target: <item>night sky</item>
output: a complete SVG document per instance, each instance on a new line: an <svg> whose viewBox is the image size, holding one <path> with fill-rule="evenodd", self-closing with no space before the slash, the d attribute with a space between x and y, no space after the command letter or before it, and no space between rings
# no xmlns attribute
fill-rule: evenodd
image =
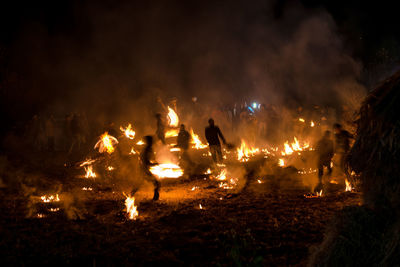
<svg viewBox="0 0 400 267"><path fill-rule="evenodd" d="M330 105L340 98L334 81L341 79L357 86L364 85L367 91L380 80L396 70L400 56L399 41L400 36L394 4L380 2L373 4L363 1L258 1L100 1L2 1L0 9L0 49L1 70L0 79L3 127L10 128L15 121L28 120L34 113L53 112L64 114L70 110L87 108L87 99L91 99L91 109L114 110L120 99L142 99L159 95L167 97L177 96L184 100L196 95L208 101L225 96L228 102L240 101L250 94L271 102L320 103ZM302 49L305 37L309 47L298 55L294 51ZM262 73L264 67L269 73L265 79ZM333 65L322 72L320 66ZM301 77L291 80L286 78L291 75ZM313 70L304 74L301 68ZM334 96L325 99L326 92ZM109 103L101 103L107 97ZM300 63L292 66L291 61Z"/></svg>

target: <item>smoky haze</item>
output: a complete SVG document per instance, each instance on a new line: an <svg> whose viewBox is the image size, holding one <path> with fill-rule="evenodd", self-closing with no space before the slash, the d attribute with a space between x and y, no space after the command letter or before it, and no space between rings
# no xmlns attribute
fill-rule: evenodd
<svg viewBox="0 0 400 267"><path fill-rule="evenodd" d="M156 111L155 104L157 95L166 100L177 96L178 104L189 101L196 95L199 104L214 104L219 106L253 100L292 107L317 104L338 107L347 105L355 109L365 90L359 82L361 67L345 49L332 18L324 9L306 9L299 4L292 3L284 6L281 13L277 14L274 1L210 1L166 1L108 2L86 1L85 4L74 4L62 22L63 30L58 30L43 22L30 23L22 26L10 51L11 65L17 72L21 81L18 85L20 89L9 93L5 102L7 106L18 104L16 108L7 108L6 112L9 117L17 119L28 119L36 112L60 114L76 111L85 111L90 119L102 121L121 120L149 121Z"/></svg>

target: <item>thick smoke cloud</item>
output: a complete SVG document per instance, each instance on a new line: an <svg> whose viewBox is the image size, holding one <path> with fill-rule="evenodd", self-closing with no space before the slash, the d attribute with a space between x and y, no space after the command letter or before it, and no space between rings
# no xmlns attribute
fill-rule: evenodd
<svg viewBox="0 0 400 267"><path fill-rule="evenodd" d="M20 108L8 111L11 116L18 118L18 112L48 112L63 114L77 110L85 111L92 118L102 121L121 119L148 120L156 112L155 105L157 95L165 99L176 97L182 102L189 102L192 96L198 97L200 104L208 103L220 106L236 102L256 100L264 103L281 104L290 107L318 104L339 107L345 104L354 108L365 91L358 81L361 69L360 64L354 61L344 49L332 18L325 10L319 9L308 10L297 4L286 5L278 17L275 11L275 1L203 1L195 3L184 1L167 1L107 2L89 1L84 4L75 4L67 21L67 30L57 32L42 23L25 25L11 51L12 65L19 72L22 82L21 91L10 96L10 103L20 102Z"/></svg>

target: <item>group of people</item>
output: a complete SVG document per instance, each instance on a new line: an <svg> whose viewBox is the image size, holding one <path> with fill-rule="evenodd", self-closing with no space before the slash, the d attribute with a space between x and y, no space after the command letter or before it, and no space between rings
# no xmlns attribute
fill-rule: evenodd
<svg viewBox="0 0 400 267"><path fill-rule="evenodd" d="M53 115L50 115L43 119L40 115L34 115L26 130L28 140L31 144L33 149L38 151L45 152L43 151L53 152L56 150L67 151L69 154L80 149L82 145L86 144L89 133L89 128L87 120L85 116L78 113L72 113L66 115L64 119L55 119Z"/></svg>
<svg viewBox="0 0 400 267"><path fill-rule="evenodd" d="M343 129L341 124L336 123L333 125L334 135L334 140L332 140L331 135L331 131L325 131L323 137L317 142L316 149L318 156L317 166L318 170L318 175L319 183L316 190L317 192L322 186L322 182L324 167L326 167L329 175L332 173L332 160L335 154L337 155L340 171L348 177L348 172L346 166L346 156L350 149L350 139L354 137L347 131Z"/></svg>

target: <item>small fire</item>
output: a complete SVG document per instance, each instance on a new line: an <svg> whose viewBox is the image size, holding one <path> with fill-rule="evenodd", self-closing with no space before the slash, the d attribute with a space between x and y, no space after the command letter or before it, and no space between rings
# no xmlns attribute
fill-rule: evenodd
<svg viewBox="0 0 400 267"><path fill-rule="evenodd" d="M138 152L133 148L131 148L131 150L129 154L136 155L134 154L138 154Z"/></svg>
<svg viewBox="0 0 400 267"><path fill-rule="evenodd" d="M140 145L144 145L145 143L141 140L140 140L135 144Z"/></svg>
<svg viewBox="0 0 400 267"><path fill-rule="evenodd" d="M237 149L238 159L239 161L244 162L248 161L249 158L260 151L259 148L250 148L242 138L240 148Z"/></svg>
<svg viewBox="0 0 400 267"><path fill-rule="evenodd" d="M283 150L281 154L284 156L293 154L296 150L296 152L303 151L307 149L310 149L310 146L308 142L304 142L302 147L300 144L300 143L296 137L294 137L294 143L293 141L290 145L288 141L287 140L284 144L284 152Z"/></svg>
<svg viewBox="0 0 400 267"><path fill-rule="evenodd" d="M56 212L60 210L60 208L50 208L49 211L54 212Z"/></svg>
<svg viewBox="0 0 400 267"><path fill-rule="evenodd" d="M115 168L112 166L108 166L107 169L109 171L113 171Z"/></svg>
<svg viewBox="0 0 400 267"><path fill-rule="evenodd" d="M193 186L195 187L192 187L191 191L194 191L200 187L197 186Z"/></svg>
<svg viewBox="0 0 400 267"><path fill-rule="evenodd" d="M262 182L259 178L257 181L260 185Z"/></svg>
<svg viewBox="0 0 400 267"><path fill-rule="evenodd" d="M83 167L84 166L93 164L96 160L91 159L86 159L82 164L81 162L80 167Z"/></svg>
<svg viewBox="0 0 400 267"><path fill-rule="evenodd" d="M309 193L304 195L306 198L318 198L322 197L323 193L323 192L322 188L319 192L317 192L314 194Z"/></svg>
<svg viewBox="0 0 400 267"><path fill-rule="evenodd" d="M183 171L178 165L171 163L163 163L151 167L150 170L150 172L159 178L178 178L182 176L183 175Z"/></svg>
<svg viewBox="0 0 400 267"><path fill-rule="evenodd" d="M178 129L172 129L168 130L165 134L165 138L173 137L177 137L179 133Z"/></svg>
<svg viewBox="0 0 400 267"><path fill-rule="evenodd" d="M59 202L60 200L59 195L57 194L55 195L48 195L50 196L45 195L41 196L41 200L45 203L54 202Z"/></svg>
<svg viewBox="0 0 400 267"><path fill-rule="evenodd" d="M310 127L314 127L315 125L315 124L312 120L310 123Z"/></svg>
<svg viewBox="0 0 400 267"><path fill-rule="evenodd" d="M199 204L199 209L203 209L203 208L201 204Z"/></svg>
<svg viewBox="0 0 400 267"><path fill-rule="evenodd" d="M91 191L94 190L90 187L83 187L82 190L85 191Z"/></svg>
<svg viewBox="0 0 400 267"><path fill-rule="evenodd" d="M281 167L284 167L285 165L285 163L283 159L279 159L278 165Z"/></svg>
<svg viewBox="0 0 400 267"><path fill-rule="evenodd" d="M347 192L351 192L353 189L350 182L346 179L345 180L346 187L345 190Z"/></svg>
<svg viewBox="0 0 400 267"><path fill-rule="evenodd" d="M115 137L108 135L108 132L105 132L100 138L98 142L95 144L94 149L98 148L99 152L102 153L106 152L110 154L114 152L115 148L114 147L117 143L118 145L118 141Z"/></svg>
<svg viewBox="0 0 400 267"><path fill-rule="evenodd" d="M306 121L302 118L299 118L298 120L303 123Z"/></svg>
<svg viewBox="0 0 400 267"><path fill-rule="evenodd" d="M126 137L130 139L134 139L135 135L135 131L132 130L132 127L130 123L125 129L121 126L120 125L120 130L123 132Z"/></svg>
<svg viewBox="0 0 400 267"><path fill-rule="evenodd" d="M84 168L86 172L85 177L86 178L96 178L97 176L95 172L94 173L92 165L88 165L90 166L84 167Z"/></svg>
<svg viewBox="0 0 400 267"><path fill-rule="evenodd" d="M206 174L211 174L212 173L210 168L209 167L205 173Z"/></svg>
<svg viewBox="0 0 400 267"><path fill-rule="evenodd" d="M226 176L226 169L223 169L220 173L216 178L217 180L222 181L226 180L227 179Z"/></svg>
<svg viewBox="0 0 400 267"><path fill-rule="evenodd" d="M172 108L168 107L168 116L169 126L172 127L178 127L179 123L179 119L176 113Z"/></svg>
<svg viewBox="0 0 400 267"><path fill-rule="evenodd" d="M198 149L203 149L208 147L207 145L203 144L199 138L199 136L198 135L194 133L193 129L191 129L190 132L192 140L192 144L194 144L193 148Z"/></svg>
<svg viewBox="0 0 400 267"><path fill-rule="evenodd" d="M139 214L137 210L137 206L135 206L135 198L130 196L125 196L127 197L125 201L126 211L130 220L136 220Z"/></svg>

